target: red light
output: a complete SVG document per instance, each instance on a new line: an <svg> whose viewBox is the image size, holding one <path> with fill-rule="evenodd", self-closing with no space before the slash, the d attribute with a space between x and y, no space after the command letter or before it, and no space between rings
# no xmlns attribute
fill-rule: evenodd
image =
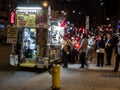
<svg viewBox="0 0 120 90"><path fill-rule="evenodd" d="M79 37L77 36L76 35L75 40L79 40Z"/></svg>
<svg viewBox="0 0 120 90"><path fill-rule="evenodd" d="M78 44L75 44L76 49L77 48L80 48L80 44L76 43Z"/></svg>
<svg viewBox="0 0 120 90"><path fill-rule="evenodd" d="M83 33L83 27L80 27L78 31L81 33Z"/></svg>
<svg viewBox="0 0 120 90"><path fill-rule="evenodd" d="M109 31L111 29L107 27L106 30L107 31Z"/></svg>
<svg viewBox="0 0 120 90"><path fill-rule="evenodd" d="M15 13L16 12L12 11L10 13L10 23L13 24L15 23Z"/></svg>
<svg viewBox="0 0 120 90"><path fill-rule="evenodd" d="M81 28L78 30L81 31L83 29Z"/></svg>

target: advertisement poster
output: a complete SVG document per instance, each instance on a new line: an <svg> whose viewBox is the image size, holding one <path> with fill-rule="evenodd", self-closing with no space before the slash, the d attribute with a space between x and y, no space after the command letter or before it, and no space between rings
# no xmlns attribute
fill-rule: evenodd
<svg viewBox="0 0 120 90"><path fill-rule="evenodd" d="M42 27L47 28L48 24L47 26L47 14L45 14L41 12L40 12L36 14L36 26L38 27Z"/></svg>
<svg viewBox="0 0 120 90"><path fill-rule="evenodd" d="M35 27L36 25L36 15L34 14L17 14L17 26L30 27Z"/></svg>
<svg viewBox="0 0 120 90"><path fill-rule="evenodd" d="M36 37L36 41L38 45L45 46L47 46L48 33L48 30L45 28L41 28L37 29Z"/></svg>
<svg viewBox="0 0 120 90"><path fill-rule="evenodd" d="M17 41L18 31L16 27L9 27L7 31L7 43L17 43Z"/></svg>
<svg viewBox="0 0 120 90"><path fill-rule="evenodd" d="M48 44L53 45L60 45L62 37L64 36L64 27L61 27L60 24L61 23L58 19L58 21L53 21L51 22L51 26L49 28L50 31L48 40Z"/></svg>

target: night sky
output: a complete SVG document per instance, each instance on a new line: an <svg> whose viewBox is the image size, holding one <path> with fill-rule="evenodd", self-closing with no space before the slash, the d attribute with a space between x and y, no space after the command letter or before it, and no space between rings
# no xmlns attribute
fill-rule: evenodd
<svg viewBox="0 0 120 90"><path fill-rule="evenodd" d="M84 25L85 16L88 15L90 15L91 18L93 18L97 16L97 18L103 18L102 14L100 13L103 13L102 9L101 12L99 8L101 8L100 5L101 0L80 0L79 2L75 2L74 0L70 2L63 2L65 1L61 2L56 2L56 0L54 5L53 3L53 7L55 7L54 9L64 10L68 10L69 11L68 20L70 20L78 26L81 24L82 25ZM104 13L106 14L103 14L107 17L111 17L112 19L112 17L117 15L117 0L103 0L101 1L105 4L103 6L105 11ZM80 10L81 14L81 15L76 14L78 13L73 14L72 11L72 10L76 10L77 13L77 11L79 12ZM99 12L100 14L98 14Z"/></svg>
<svg viewBox="0 0 120 90"><path fill-rule="evenodd" d="M106 10L106 14L109 16L115 16L117 12L117 0L104 0Z"/></svg>
<svg viewBox="0 0 120 90"><path fill-rule="evenodd" d="M51 6L54 10L59 10L59 11L63 10L68 12L68 14L67 19L74 23L78 26L80 25L84 25L85 23L85 16L88 16L86 15L90 16L90 17L93 21L95 20L93 20L95 16L97 18L100 19L96 21L99 22L101 22L99 21L103 19L103 11L104 10L100 10L101 6L100 8L100 2L102 2L105 4L103 5L105 12L104 12L105 14L104 15L107 17L111 17L112 19L112 17L117 15L117 0L49 0L47 1L51 1L53 2L49 2ZM29 4L33 4L35 3L40 4L40 0L30 0L32 2ZM71 11L75 10L76 12L74 13ZM79 11L82 14L78 14ZM21 1L23 0L19 0ZM44 0L41 0L42 1Z"/></svg>

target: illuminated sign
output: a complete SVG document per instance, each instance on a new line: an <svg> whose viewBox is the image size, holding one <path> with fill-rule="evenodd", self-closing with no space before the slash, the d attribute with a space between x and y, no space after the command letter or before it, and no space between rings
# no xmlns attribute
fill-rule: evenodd
<svg viewBox="0 0 120 90"><path fill-rule="evenodd" d="M120 21L119 19L117 28L120 29Z"/></svg>
<svg viewBox="0 0 120 90"><path fill-rule="evenodd" d="M7 34L7 43L17 43L18 31L16 27L8 27Z"/></svg>
<svg viewBox="0 0 120 90"><path fill-rule="evenodd" d="M0 28L3 29L4 29L5 26L2 24L0 24Z"/></svg>
<svg viewBox="0 0 120 90"><path fill-rule="evenodd" d="M15 13L16 12L12 11L10 13L10 23L13 24L15 23Z"/></svg>

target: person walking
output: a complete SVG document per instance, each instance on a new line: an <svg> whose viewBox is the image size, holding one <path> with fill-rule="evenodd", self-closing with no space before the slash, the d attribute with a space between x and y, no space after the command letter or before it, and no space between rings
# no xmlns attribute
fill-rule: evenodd
<svg viewBox="0 0 120 90"><path fill-rule="evenodd" d="M119 68L120 58L120 32L119 30L118 43L117 43L115 48L116 54L116 59L115 66L113 71L116 72L117 72Z"/></svg>
<svg viewBox="0 0 120 90"><path fill-rule="evenodd" d="M80 58L78 59L80 59L81 67L79 68L84 68L84 65L88 66L86 60L86 52L88 41L86 37L86 34L83 34L82 39L80 43L80 49L79 50L80 54Z"/></svg>
<svg viewBox="0 0 120 90"><path fill-rule="evenodd" d="M91 34L89 34L88 37L88 43L87 47L86 56L87 62L91 62L92 60L92 51L94 44L94 40Z"/></svg>
<svg viewBox="0 0 120 90"><path fill-rule="evenodd" d="M69 38L65 36L64 35L63 40L61 44L62 57L63 63L63 68L68 68L68 64L70 51L70 43L71 43L69 39L67 39Z"/></svg>
<svg viewBox="0 0 120 90"><path fill-rule="evenodd" d="M98 41L97 41L96 45L97 59L97 65L95 66L99 66L103 67L104 63L104 57L105 49L104 51L105 45L105 41L103 40L103 36L100 36Z"/></svg>
<svg viewBox="0 0 120 90"><path fill-rule="evenodd" d="M112 37L110 33L108 33L107 36L107 40L105 44L106 57L107 63L106 65L111 65L111 61L113 49L113 44Z"/></svg>

